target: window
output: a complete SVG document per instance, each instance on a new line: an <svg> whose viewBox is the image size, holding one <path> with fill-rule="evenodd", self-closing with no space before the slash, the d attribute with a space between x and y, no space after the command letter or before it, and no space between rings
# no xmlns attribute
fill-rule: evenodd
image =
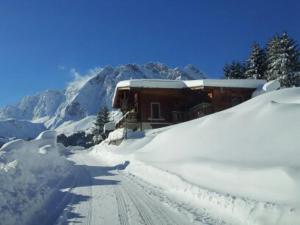
<svg viewBox="0 0 300 225"><path fill-rule="evenodd" d="M151 118L154 119L160 119L160 103L151 103Z"/></svg>

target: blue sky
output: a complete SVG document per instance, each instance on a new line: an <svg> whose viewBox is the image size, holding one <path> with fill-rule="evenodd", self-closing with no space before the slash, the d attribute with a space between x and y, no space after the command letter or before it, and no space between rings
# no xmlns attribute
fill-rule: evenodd
<svg viewBox="0 0 300 225"><path fill-rule="evenodd" d="M224 64L233 60L246 59L251 44L255 41L263 44L276 33L286 31L299 42L300 38L299 22L300 18L300 0L255 0L249 1L231 0L119 0L5 0L0 2L0 106L14 103L23 96L32 94L45 89L61 89L73 78L70 69L74 68L82 74L95 66L114 65L129 63L145 63L151 61L159 61L172 66L183 66L190 63L196 66L211 77L221 75Z"/></svg>

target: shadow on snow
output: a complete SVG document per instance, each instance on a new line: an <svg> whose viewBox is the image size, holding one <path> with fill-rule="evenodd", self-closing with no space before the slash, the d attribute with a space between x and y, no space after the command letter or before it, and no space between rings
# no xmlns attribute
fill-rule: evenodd
<svg viewBox="0 0 300 225"><path fill-rule="evenodd" d="M79 214L75 212L72 212L76 205L89 200L92 197L75 193L71 191L73 188L112 185L117 185L121 182L117 180L109 179L117 174L112 171L124 170L129 164L129 160L121 164L112 167L79 165L73 165L74 169L73 174L66 179L61 183L55 186L56 187L41 211L36 213L34 217L29 221L28 225L51 225L56 224L61 225L65 225L72 221L73 224L82 222L76 222L76 219L84 218L84 216ZM104 180L104 177L109 176L110 178Z"/></svg>

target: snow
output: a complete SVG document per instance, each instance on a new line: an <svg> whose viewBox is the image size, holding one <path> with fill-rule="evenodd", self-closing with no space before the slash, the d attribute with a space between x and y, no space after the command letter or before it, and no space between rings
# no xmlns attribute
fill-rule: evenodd
<svg viewBox="0 0 300 225"><path fill-rule="evenodd" d="M201 211L194 215L197 210L189 211L188 205L184 206L168 197L150 184L144 182L140 179L129 174L123 173L129 162L125 162L111 166L107 165L107 163L88 151L80 151L70 155L69 160L74 162L78 170L76 174L75 184L73 188L66 191L70 195L75 197L68 202L67 206L59 216L59 220L54 224L86 224L95 225L102 224L117 225L122 224L127 225L131 224L180 225L197 225L210 224L219 225L224 224L208 216L205 212Z"/></svg>
<svg viewBox="0 0 300 225"><path fill-rule="evenodd" d="M280 89L280 82L277 80L274 80L270 81L265 84L264 84L262 89L266 92L274 91Z"/></svg>
<svg viewBox="0 0 300 225"><path fill-rule="evenodd" d="M32 96L27 96L22 99L16 106L8 106L3 108L0 112L0 119L8 119L29 120L33 120L38 119L44 117L50 117L54 116L58 106L63 102L65 97L62 92L50 90L45 91Z"/></svg>
<svg viewBox="0 0 300 225"><path fill-rule="evenodd" d="M260 86L266 83L266 81L265 80L251 79L205 79L201 80L197 80L183 81L186 85L186 86L190 88L203 87L221 87L240 88L251 88L255 89Z"/></svg>
<svg viewBox="0 0 300 225"><path fill-rule="evenodd" d="M132 88L130 87L139 88L161 88L180 89L185 88L206 87L220 87L243 88L251 88L255 89L260 86L266 83L266 80L246 79L213 79L191 80L172 80L152 79L138 79L134 80L129 80L121 81L117 84L116 88Z"/></svg>
<svg viewBox="0 0 300 225"><path fill-rule="evenodd" d="M27 121L23 121L11 119L7 119L9 120L0 120L0 137L8 138L12 138L12 137L16 138L27 139L32 139L34 138L40 133L46 129L44 125L40 123L34 123Z"/></svg>
<svg viewBox="0 0 300 225"><path fill-rule="evenodd" d="M136 80L129 80L121 81L117 84L116 88L132 87L137 88L162 88L179 89L184 88L186 87L185 83L179 80L171 80L153 79L138 79Z"/></svg>
<svg viewBox="0 0 300 225"><path fill-rule="evenodd" d="M56 130L58 134L64 134L67 136L69 136L75 133L83 131L83 132L90 133L92 132L92 128L94 127L95 119L96 121L96 116L88 116L78 121L67 121L65 122L55 129Z"/></svg>
<svg viewBox="0 0 300 225"><path fill-rule="evenodd" d="M111 121L112 122L105 123L104 126L104 132L107 132L115 130L116 126L115 128L115 122Z"/></svg>
<svg viewBox="0 0 300 225"><path fill-rule="evenodd" d="M109 118L111 122L112 121L115 122L116 125L122 118L123 117L123 113L119 110L113 110L111 111L110 112Z"/></svg>
<svg viewBox="0 0 300 225"><path fill-rule="evenodd" d="M281 86L279 81L277 80L272 80L259 87L258 87L252 95L252 97L255 97L262 94L273 91L278 90L279 90Z"/></svg>
<svg viewBox="0 0 300 225"><path fill-rule="evenodd" d="M230 109L181 124L146 132L144 137L139 139L127 139L118 146L108 145L107 141L94 148L95 155L113 163L131 161L126 171L146 180L150 183L164 189L167 192L190 200L196 206L205 208L208 212L213 213L233 224L299 224L300 218L300 178L299 143L300 135L299 131L300 123L299 117L300 111L300 88L291 88L271 92L261 95Z"/></svg>
<svg viewBox="0 0 300 225"><path fill-rule="evenodd" d="M108 138L105 140L109 142L118 141L122 140L125 136L125 130L124 128L121 128L117 129L109 133Z"/></svg>
<svg viewBox="0 0 300 225"><path fill-rule="evenodd" d="M0 209L0 221L5 222L5 225L19 225L26 224L32 220L33 216L43 208L46 202L57 187L58 183L70 174L70 165L66 159L60 155L59 151L60 151L64 148L56 143L56 134L52 131L45 131L36 139L31 141L17 140L7 143L0 149Z"/></svg>

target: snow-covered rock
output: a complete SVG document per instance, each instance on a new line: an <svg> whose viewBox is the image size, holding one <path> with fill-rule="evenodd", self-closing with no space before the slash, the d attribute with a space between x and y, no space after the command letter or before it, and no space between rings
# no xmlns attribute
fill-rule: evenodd
<svg viewBox="0 0 300 225"><path fill-rule="evenodd" d="M190 64L183 69L177 68L173 69L161 63L149 63L144 65L131 64L121 65L116 67L108 66L91 70L87 75L77 77L74 81L69 84L64 92L56 91L46 91L36 95L23 98L20 103L15 106L8 106L0 110L0 119L5 119L12 118L20 120L33 120L37 122L43 122L48 127L55 128L67 121L77 121L91 115L95 115L99 110L99 108L105 105L110 108L113 94L116 84L122 80L147 78L156 79L180 79L184 80L195 79L200 79L204 77L203 73Z"/></svg>

